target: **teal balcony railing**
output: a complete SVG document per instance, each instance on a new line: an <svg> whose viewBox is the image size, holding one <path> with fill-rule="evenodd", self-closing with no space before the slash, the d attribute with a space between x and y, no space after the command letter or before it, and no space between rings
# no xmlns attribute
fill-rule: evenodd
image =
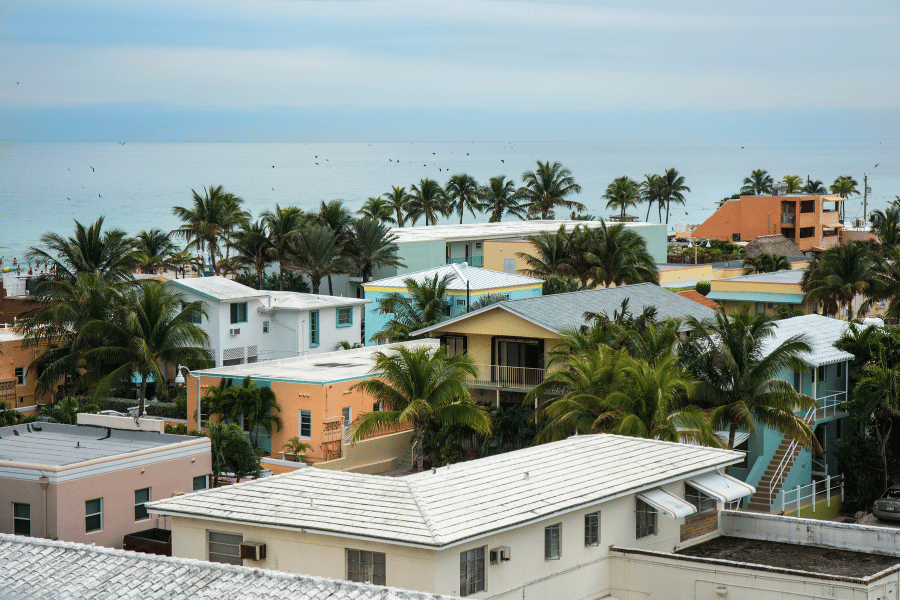
<svg viewBox="0 0 900 600"><path fill-rule="evenodd" d="M484 256L471 256L469 257L464 257L450 258L447 262L447 264L459 264L464 262L471 266L476 267L482 268L484 265Z"/></svg>

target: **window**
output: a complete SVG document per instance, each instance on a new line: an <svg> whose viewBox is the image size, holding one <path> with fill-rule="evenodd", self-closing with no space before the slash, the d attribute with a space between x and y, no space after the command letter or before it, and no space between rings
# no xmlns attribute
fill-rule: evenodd
<svg viewBox="0 0 900 600"><path fill-rule="evenodd" d="M716 509L717 501L700 490L688 484L685 484L685 500L697 508L698 513Z"/></svg>
<svg viewBox="0 0 900 600"><path fill-rule="evenodd" d="M186 319L188 323L197 324L202 324L202 316L198 309L188 314ZM193 306L189 304L183 303L181 304L182 312Z"/></svg>
<svg viewBox="0 0 900 600"><path fill-rule="evenodd" d="M150 488L143 488L134 492L135 500L135 507L134 511L135 515L135 521L145 520L149 518L149 514L144 503L150 502Z"/></svg>
<svg viewBox="0 0 900 600"><path fill-rule="evenodd" d="M336 314L336 325L338 328L345 327L350 327L352 324L352 307L343 307L337 309Z"/></svg>
<svg viewBox="0 0 900 600"><path fill-rule="evenodd" d="M508 274L516 274L516 258L504 258L504 272Z"/></svg>
<svg viewBox="0 0 900 600"><path fill-rule="evenodd" d="M208 489L207 475L200 475L202 476L197 476L193 478L193 491L203 490Z"/></svg>
<svg viewBox="0 0 900 600"><path fill-rule="evenodd" d="M657 513L656 509L639 499L636 499L636 539L640 539L657 533Z"/></svg>
<svg viewBox="0 0 900 600"><path fill-rule="evenodd" d="M26 376L25 367L15 367L15 375L17 382L17 386L24 386L26 382Z"/></svg>
<svg viewBox="0 0 900 600"><path fill-rule="evenodd" d="M15 535L30 536L31 534L30 504L14 503L13 506L13 514L14 528L13 532Z"/></svg>
<svg viewBox="0 0 900 600"><path fill-rule="evenodd" d="M795 391L800 392L802 393L801 386L801 372L799 371L795 371L794 374L794 387Z"/></svg>
<svg viewBox="0 0 900 600"><path fill-rule="evenodd" d="M748 439L736 445L734 449L744 454L743 458L741 462L733 466L739 469L744 469L748 468L749 441L749 437Z"/></svg>
<svg viewBox="0 0 900 600"><path fill-rule="evenodd" d="M89 533L102 530L102 498L86 501L86 533Z"/></svg>
<svg viewBox="0 0 900 600"><path fill-rule="evenodd" d="M458 354L463 354L466 350L466 338L461 336L443 336L441 342L446 347L448 355L452 356Z"/></svg>
<svg viewBox="0 0 900 600"><path fill-rule="evenodd" d="M471 550L461 552L460 557L460 588L459 592L460 596L466 596L485 591L485 551L486 547L482 546Z"/></svg>
<svg viewBox="0 0 900 600"><path fill-rule="evenodd" d="M240 422L242 429L244 433L250 434L250 420L246 418L242 413L239 418L240 418Z"/></svg>
<svg viewBox="0 0 900 600"><path fill-rule="evenodd" d="M311 439L311 411L307 410L300 410L298 413L298 436L302 439Z"/></svg>
<svg viewBox="0 0 900 600"><path fill-rule="evenodd" d="M835 377L839 379L842 378L842 364L844 363L837 362L835 366L836 368Z"/></svg>
<svg viewBox="0 0 900 600"><path fill-rule="evenodd" d="M451 316L452 304L448 302L444 307L444 316L449 317Z"/></svg>
<svg viewBox="0 0 900 600"><path fill-rule="evenodd" d="M347 580L354 582L358 582L377 585L386 585L385 568L385 554L383 553L347 549Z"/></svg>
<svg viewBox="0 0 900 600"><path fill-rule="evenodd" d="M309 343L310 347L319 347L319 311L310 311L310 320Z"/></svg>
<svg viewBox="0 0 900 600"><path fill-rule="evenodd" d="M230 303L230 322L233 324L247 322L247 305L246 301L241 303Z"/></svg>
<svg viewBox="0 0 900 600"><path fill-rule="evenodd" d="M350 426L352 422L352 407L343 407L342 410L343 424L346 426Z"/></svg>
<svg viewBox="0 0 900 600"><path fill-rule="evenodd" d="M243 563L240 557L240 545L243 541L243 536L238 534L208 531L208 561L237 565L242 565Z"/></svg>
<svg viewBox="0 0 900 600"><path fill-rule="evenodd" d="M263 321L262 327L262 331L264 334L269 333L269 321Z"/></svg>
<svg viewBox="0 0 900 600"><path fill-rule="evenodd" d="M555 524L545 528L545 560L554 560L560 558L560 544L561 524Z"/></svg>
<svg viewBox="0 0 900 600"><path fill-rule="evenodd" d="M381 402L377 402L373 404L373 412L379 412L383 410L383 403Z"/></svg>
<svg viewBox="0 0 900 600"><path fill-rule="evenodd" d="M825 379L825 366L821 366L817 368L817 373L816 380L819 382L823 382Z"/></svg>
<svg viewBox="0 0 900 600"><path fill-rule="evenodd" d="M842 423L843 419L837 419L835 422L835 439L839 441L842 437Z"/></svg>
<svg viewBox="0 0 900 600"><path fill-rule="evenodd" d="M586 513L584 523L585 527L584 538L584 544L586 547L599 545L600 535L600 512Z"/></svg>

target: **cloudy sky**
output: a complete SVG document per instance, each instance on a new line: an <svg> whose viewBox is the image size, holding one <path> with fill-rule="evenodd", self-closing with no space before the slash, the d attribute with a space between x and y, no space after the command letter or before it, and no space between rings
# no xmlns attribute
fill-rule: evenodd
<svg viewBox="0 0 900 600"><path fill-rule="evenodd" d="M402 129L407 122L412 137L451 135L458 119L497 123L511 135L524 123L544 120L573 127L577 121L653 121L663 115L684 115L687 123L703 123L708 115L778 115L787 123L806 120L811 130L820 119L850 119L855 125L896 128L900 99L900 10L897 0L846 2L829 0L721 2L640 2L406 1L156 0L152 2L6 0L0 4L0 136L4 139L108 139L160 135L198 139L208 136L272 139L272 124L289 118L319 123L326 138L329 124L346 123L376 137L380 121Z"/></svg>

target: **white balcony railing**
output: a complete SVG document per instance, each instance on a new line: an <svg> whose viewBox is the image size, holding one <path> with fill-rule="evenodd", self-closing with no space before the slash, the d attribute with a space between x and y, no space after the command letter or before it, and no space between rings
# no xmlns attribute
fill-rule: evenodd
<svg viewBox="0 0 900 600"><path fill-rule="evenodd" d="M477 364L478 374L472 381L473 386L528 391L544 381L546 369L496 365Z"/></svg>

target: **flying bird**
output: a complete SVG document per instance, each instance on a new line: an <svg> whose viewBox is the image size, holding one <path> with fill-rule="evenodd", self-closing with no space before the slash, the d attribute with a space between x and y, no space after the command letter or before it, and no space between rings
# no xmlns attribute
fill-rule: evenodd
<svg viewBox="0 0 900 600"><path fill-rule="evenodd" d="M469 153L466 153L466 156L469 156Z"/></svg>
<svg viewBox="0 0 900 600"><path fill-rule="evenodd" d="M505 163L505 160L503 159L500 160L502 161L500 162Z"/></svg>
<svg viewBox="0 0 900 600"><path fill-rule="evenodd" d="M71 201L72 200L68 197L67 196L67 200Z"/></svg>
<svg viewBox="0 0 900 600"><path fill-rule="evenodd" d="M435 152L431 153L434 155L435 155Z"/></svg>
<svg viewBox="0 0 900 600"><path fill-rule="evenodd" d="M90 167L92 170L93 173L95 170L92 166Z"/></svg>
<svg viewBox="0 0 900 600"><path fill-rule="evenodd" d="M275 168L274 164L273 166L272 164L272 168Z"/></svg>
<svg viewBox="0 0 900 600"><path fill-rule="evenodd" d="M319 165L319 163L317 162L314 164Z"/></svg>
<svg viewBox="0 0 900 600"><path fill-rule="evenodd" d="M98 193L98 197L102 198L103 197L99 194Z"/></svg>
<svg viewBox="0 0 900 600"><path fill-rule="evenodd" d="M877 168L878 167L880 163L876 164L874 168Z"/></svg>

